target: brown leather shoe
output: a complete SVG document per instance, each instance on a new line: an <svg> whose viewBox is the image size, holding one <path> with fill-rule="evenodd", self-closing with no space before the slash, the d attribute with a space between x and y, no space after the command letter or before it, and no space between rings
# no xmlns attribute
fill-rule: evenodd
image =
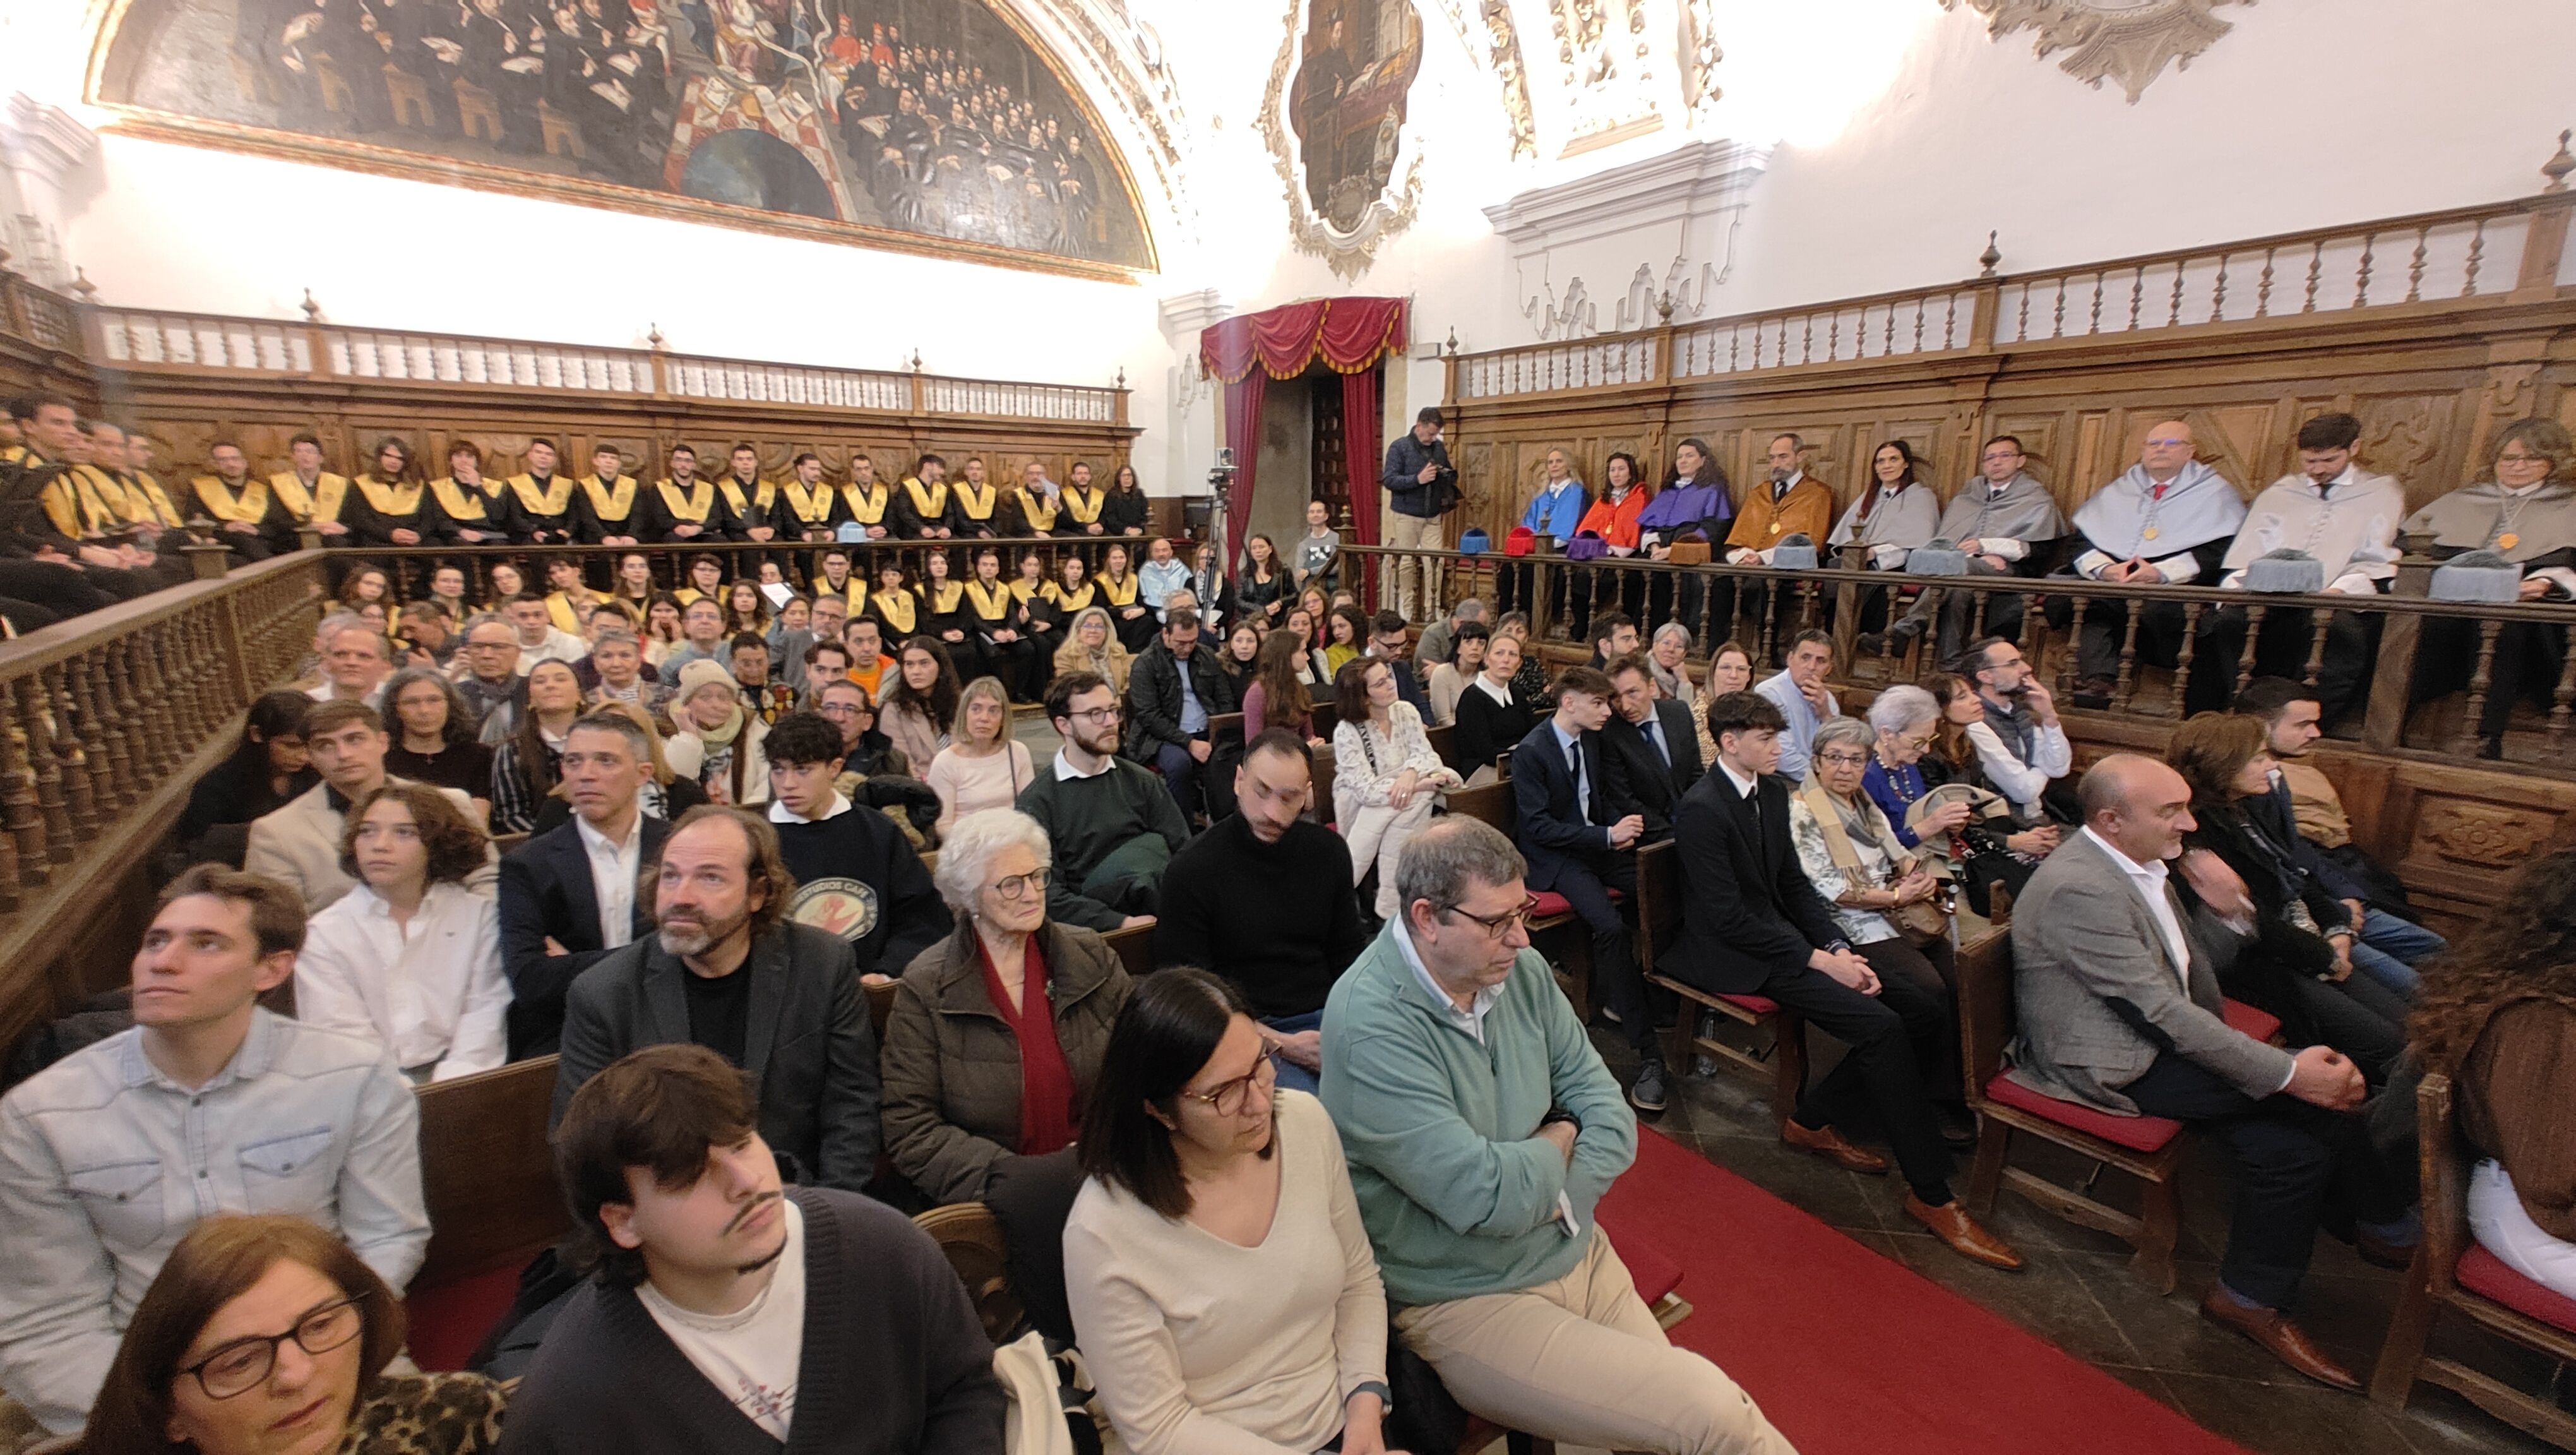
<svg viewBox="0 0 2576 1455"><path fill-rule="evenodd" d="M1863 1173L1883 1173L1889 1164L1885 1158L1851 1144L1831 1126L1810 1130L1792 1120L1783 1121L1781 1134L1784 1143L1824 1156L1847 1170Z"/></svg>
<svg viewBox="0 0 2576 1455"><path fill-rule="evenodd" d="M1906 1214L1922 1224L1951 1249L1972 1261L2013 1272L2024 1268L2024 1260L2013 1248L1977 1223L1957 1200L1942 1206L1929 1205L1910 1192L1903 1203Z"/></svg>
<svg viewBox="0 0 2576 1455"><path fill-rule="evenodd" d="M2312 1342L2295 1323L2279 1311L2261 1307L2246 1308L2214 1285L2201 1302L2201 1315L2212 1322L2241 1333L2295 1371L2315 1381L2345 1392L2359 1393L2362 1382Z"/></svg>

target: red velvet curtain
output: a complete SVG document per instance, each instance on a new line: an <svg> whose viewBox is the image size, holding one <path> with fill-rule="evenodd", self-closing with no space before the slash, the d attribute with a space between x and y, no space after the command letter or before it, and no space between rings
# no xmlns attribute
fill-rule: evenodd
<svg viewBox="0 0 2576 1455"><path fill-rule="evenodd" d="M1289 304L1223 321L1201 331L1202 365L1226 387L1226 442L1236 452L1237 472L1228 500L1228 560L1240 561L1253 495L1260 413L1265 379L1293 379L1318 361L1344 376L1345 431L1350 455L1351 505L1356 543L1373 544L1378 540L1378 456L1379 364L1391 353L1400 357L1406 346L1407 303L1401 298L1346 297Z"/></svg>
<svg viewBox="0 0 2576 1455"><path fill-rule="evenodd" d="M1237 469L1227 497L1227 562L1241 561L1255 481L1261 412L1267 376L1260 369L1248 369L1243 375L1225 385L1225 441L1234 454Z"/></svg>
<svg viewBox="0 0 2576 1455"><path fill-rule="evenodd" d="M1341 382L1350 502L1355 544L1372 545L1379 544L1380 486L1380 370L1375 367L1343 374Z"/></svg>

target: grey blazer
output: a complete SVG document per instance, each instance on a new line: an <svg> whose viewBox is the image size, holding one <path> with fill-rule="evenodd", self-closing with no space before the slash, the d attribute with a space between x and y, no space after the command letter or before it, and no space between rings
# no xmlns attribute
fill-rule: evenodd
<svg viewBox="0 0 2576 1455"><path fill-rule="evenodd" d="M801 1183L860 1191L875 1173L879 1142L879 1073L876 1040L849 943L820 929L785 922L755 940L742 973L752 973L744 1065L757 1083L759 1131L774 1150L794 1156ZM549 1139L575 1090L610 1063L640 1047L691 1041L681 962L648 934L596 961L576 978L568 991Z"/></svg>
<svg viewBox="0 0 2576 1455"><path fill-rule="evenodd" d="M309 914L316 914L345 895L354 883L340 865L344 812L331 804L332 787L321 783L249 825L244 869L287 883L298 892ZM465 887L488 896L495 892L498 855L487 846L487 862L467 877ZM482 824L467 794L453 788L440 789L472 823ZM388 774L388 783L408 783L412 781Z"/></svg>
<svg viewBox="0 0 2576 1455"><path fill-rule="evenodd" d="M2186 914L2175 895L2176 911L2192 949L2187 992L2153 916L2127 873L2088 836L2077 834L2047 858L2015 901L2011 927L2018 1034L2005 1052L2013 1080L2037 1092L2123 1115L2139 1114L2121 1089L2145 1073L2161 1054L2179 1054L2257 1100L2280 1090L2291 1070L2289 1053L2250 1038L2225 1024L2216 974L2244 942L2210 913Z"/></svg>

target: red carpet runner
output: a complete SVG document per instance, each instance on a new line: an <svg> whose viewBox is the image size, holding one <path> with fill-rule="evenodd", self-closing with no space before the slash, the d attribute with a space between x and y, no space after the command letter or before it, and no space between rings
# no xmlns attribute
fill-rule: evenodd
<svg viewBox="0 0 2576 1455"><path fill-rule="evenodd" d="M1609 1225L1654 1245L1684 1269L1680 1292L1696 1311L1671 1332L1675 1342L1710 1357L1753 1394L1773 1422L1806 1455L2241 1455L2242 1449L1990 1312L1938 1286L1657 1133L1641 1135L1638 1160L1604 1202Z"/></svg>

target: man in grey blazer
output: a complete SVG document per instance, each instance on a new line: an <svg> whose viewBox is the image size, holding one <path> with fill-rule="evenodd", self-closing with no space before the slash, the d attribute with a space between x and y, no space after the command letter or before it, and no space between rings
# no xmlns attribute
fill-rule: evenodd
<svg viewBox="0 0 2576 1455"><path fill-rule="evenodd" d="M794 881L785 869L774 830L755 813L704 805L683 815L662 845L657 872L646 878L656 932L604 956L579 974L568 993L550 1131L582 1083L640 1046L670 1043L702 1044L753 1075L758 1091L759 1131L770 1148L793 1161L793 1181L860 1192L875 1172L879 1142L879 1052L849 942L786 918Z"/></svg>
<svg viewBox="0 0 2576 1455"><path fill-rule="evenodd" d="M2012 1079L2038 1092L2117 1114L2180 1120L2221 1140L2238 1166L2228 1247L2201 1310L2206 1318L2243 1333L2304 1376L2353 1392L2361 1385L2288 1317L2320 1226L2350 1226L2366 1257L2400 1257L2416 1235L2402 1195L2381 1171L2355 1114L2366 1089L2357 1067L2325 1045L2287 1053L2228 1027L2216 975L2249 935L2253 911L2241 880L2213 855L2182 851L2182 836L2194 827L2185 780L2166 765L2138 755L2114 754L2087 771L2077 790L2086 826L2044 862L2016 903L2012 924L2018 1035L2007 1051ZM2176 859L2196 910L2169 884L2167 863Z"/></svg>
<svg viewBox="0 0 2576 1455"><path fill-rule="evenodd" d="M345 814L352 803L387 782L408 782L388 774L383 763L391 741L379 711L361 701L338 700L315 705L308 718L306 743L323 781L248 826L245 869L292 886L310 914L318 913L345 895L355 882L340 867ZM497 877L497 856L487 848L487 864L469 876L465 886L476 893L491 895ZM454 788L439 789L475 824L483 823L470 798Z"/></svg>

